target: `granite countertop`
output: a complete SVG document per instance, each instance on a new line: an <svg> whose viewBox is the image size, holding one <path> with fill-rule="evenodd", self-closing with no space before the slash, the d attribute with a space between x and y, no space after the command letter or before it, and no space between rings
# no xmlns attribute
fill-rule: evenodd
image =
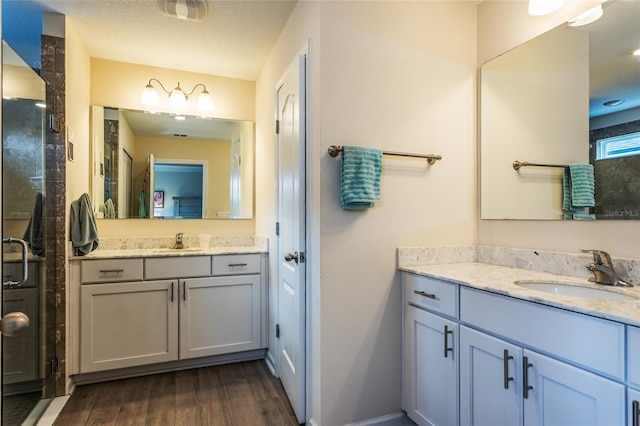
<svg viewBox="0 0 640 426"><path fill-rule="evenodd" d="M399 266L400 270L455 283L468 287L478 289L559 308L583 314L590 315L636 326L640 326L640 286L636 284L633 288L608 286L591 283L585 278L528 270L482 263L451 263L445 264L406 266ZM523 288L513 283L518 280L543 281L565 283L570 283L579 286L596 288L625 294L637 298L630 301L620 301L564 296Z"/></svg>
<svg viewBox="0 0 640 426"><path fill-rule="evenodd" d="M183 249L161 248L114 249L112 250L106 250L98 249L84 256L72 256L69 258L75 260L88 259L126 258L145 257L171 257L192 256L213 255L236 254L267 253L267 251L263 246L225 246L201 248L193 247L186 247Z"/></svg>

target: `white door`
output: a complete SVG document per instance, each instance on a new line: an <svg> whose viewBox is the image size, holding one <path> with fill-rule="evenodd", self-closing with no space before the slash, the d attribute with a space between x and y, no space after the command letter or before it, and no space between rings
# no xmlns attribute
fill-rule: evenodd
<svg viewBox="0 0 640 426"><path fill-rule="evenodd" d="M634 390L629 388L627 391L627 426L638 426L640 423L640 391Z"/></svg>
<svg viewBox="0 0 640 426"><path fill-rule="evenodd" d="M305 71L306 55L299 55L294 62L277 88L276 99L277 116L279 127L276 137L278 174L278 212L279 234L277 241L278 312L277 316L279 335L279 375L300 424L305 422L305 283L305 109Z"/></svg>

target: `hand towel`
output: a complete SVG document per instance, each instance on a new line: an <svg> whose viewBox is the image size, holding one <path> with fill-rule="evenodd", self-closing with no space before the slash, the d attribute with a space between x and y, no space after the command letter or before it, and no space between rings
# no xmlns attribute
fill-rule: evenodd
<svg viewBox="0 0 640 426"><path fill-rule="evenodd" d="M80 198L71 203L70 220L70 229L72 245L78 255L85 255L96 249L99 243L98 234L92 207L88 194L84 193Z"/></svg>
<svg viewBox="0 0 640 426"><path fill-rule="evenodd" d="M107 199L104 205L104 218L107 218L112 219L116 218L116 215L113 202L110 198L108 199Z"/></svg>
<svg viewBox="0 0 640 426"><path fill-rule="evenodd" d="M563 199L562 208L565 212L564 219L574 219L573 214L569 212L588 207L595 207L595 186L593 166L590 164L570 164L564 169L563 180Z"/></svg>
<svg viewBox="0 0 640 426"><path fill-rule="evenodd" d="M44 235L44 197L42 193L38 192L36 198L33 212L28 224L27 228L24 234L23 239L28 245L33 255L38 256L42 256L45 254Z"/></svg>
<svg viewBox="0 0 640 426"><path fill-rule="evenodd" d="M355 209L364 209L373 207L374 203L380 201L380 182L382 171L382 151L370 148L351 146L343 146L341 168L341 207L348 210Z"/></svg>
<svg viewBox="0 0 640 426"><path fill-rule="evenodd" d="M145 191L144 190L140 192L139 199L139 211L138 215L141 219L142 218L148 217L147 212L146 206L147 200L147 195Z"/></svg>

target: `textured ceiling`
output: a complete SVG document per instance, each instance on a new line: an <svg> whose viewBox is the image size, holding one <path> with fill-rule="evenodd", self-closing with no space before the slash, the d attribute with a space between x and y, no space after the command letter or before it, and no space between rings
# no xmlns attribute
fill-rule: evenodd
<svg viewBox="0 0 640 426"><path fill-rule="evenodd" d="M259 0L207 1L208 15L204 22L190 22L165 16L161 13L155 0L34 0L43 10L60 13L73 18L73 27L83 41L90 56L113 60L255 81L296 3L290 0Z"/></svg>

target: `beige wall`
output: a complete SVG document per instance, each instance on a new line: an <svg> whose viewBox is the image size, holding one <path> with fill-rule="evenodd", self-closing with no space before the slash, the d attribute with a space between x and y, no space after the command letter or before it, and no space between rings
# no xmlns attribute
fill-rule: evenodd
<svg viewBox="0 0 640 426"><path fill-rule="evenodd" d="M140 96L149 79L156 78L161 81L167 90L172 90L179 82L182 89L189 92L197 83L204 83L214 100L214 111L207 115L218 118L255 121L255 82L148 66L112 61L96 58L91 58L91 104L106 106L139 110L149 109L140 103ZM176 112L168 104L168 95L163 95L161 89L158 89L160 104L156 110L160 112ZM199 116L203 114L197 110L196 102L190 101L183 114Z"/></svg>
<svg viewBox="0 0 640 426"><path fill-rule="evenodd" d="M524 248L575 253L582 248L596 248L606 250L614 256L640 258L640 221L616 221L580 222L570 223L559 221L523 221L481 220L478 225L478 243L484 245ZM478 65L547 30L553 28L601 1L584 1L574 0L566 3L559 12L543 17L533 17L526 15L527 4L523 1L485 1L479 5L478 26Z"/></svg>
<svg viewBox="0 0 640 426"><path fill-rule="evenodd" d="M396 247L411 245L461 245L474 243L475 215L475 119L476 5L465 2L321 2L310 6L301 1L288 24L290 38L279 42L258 83L258 116L260 170L270 170L273 156L269 104L273 104L274 87L306 37L311 37L310 77L311 115L310 145L311 213L309 260L312 322L317 322L309 337L314 345L312 364L314 420L320 424L335 425L356 422L401 411L401 295L400 276L396 271ZM328 157L327 148L334 143L369 146L389 150L442 154L444 160L429 168L424 161L385 157L382 187L382 202L369 211L346 212L339 205L339 158ZM272 180L266 179L258 206L261 215L274 210ZM273 217L263 228L272 227Z"/></svg>

